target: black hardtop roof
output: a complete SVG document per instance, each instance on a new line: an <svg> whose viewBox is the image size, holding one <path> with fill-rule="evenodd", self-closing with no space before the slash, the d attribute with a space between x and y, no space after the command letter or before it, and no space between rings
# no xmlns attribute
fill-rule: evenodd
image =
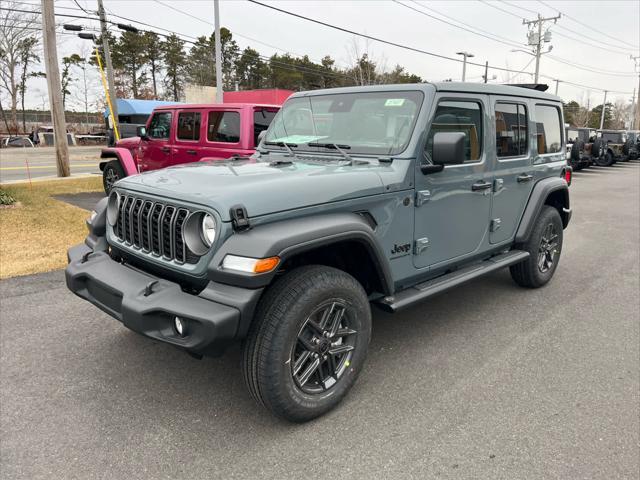
<svg viewBox="0 0 640 480"><path fill-rule="evenodd" d="M289 98L331 94L388 91L416 91L431 92L435 91L446 92L511 96L540 99L556 103L561 103L560 97L528 87L496 84L491 84L464 82L427 82L423 83L378 85L345 87L299 92L295 93Z"/></svg>

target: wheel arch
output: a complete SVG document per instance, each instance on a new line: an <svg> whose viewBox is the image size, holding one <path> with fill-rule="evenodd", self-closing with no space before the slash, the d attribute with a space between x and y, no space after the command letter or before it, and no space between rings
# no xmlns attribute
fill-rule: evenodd
<svg viewBox="0 0 640 480"><path fill-rule="evenodd" d="M383 295L393 294L393 282L389 264L375 236L374 230L366 218L356 213L336 213L281 221L259 226L245 232L235 233L217 251L209 267L209 278L217 282L252 288L267 287L277 275L303 265L318 264L338 268L354 276L363 286L368 294L379 293ZM225 271L221 267L223 259L228 254L257 258L280 257L280 264L277 271L259 275Z"/></svg>
<svg viewBox="0 0 640 480"><path fill-rule="evenodd" d="M534 187L530 196L515 237L516 243L522 243L528 239L537 218L544 205L552 206L557 209L562 221L563 229L567 227L571 217L570 203L568 186L565 180L559 177L551 177L539 181Z"/></svg>
<svg viewBox="0 0 640 480"><path fill-rule="evenodd" d="M99 165L100 171L104 171L106 164L115 159L117 159L123 168L127 176L133 175L138 173L137 166L132 154L128 149L120 147L116 147L112 148L108 148L102 149L100 158L106 160L100 162Z"/></svg>

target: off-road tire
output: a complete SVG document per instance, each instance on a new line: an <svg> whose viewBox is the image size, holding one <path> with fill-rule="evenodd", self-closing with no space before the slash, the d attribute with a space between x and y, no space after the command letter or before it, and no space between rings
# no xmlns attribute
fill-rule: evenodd
<svg viewBox="0 0 640 480"><path fill-rule="evenodd" d="M103 173L103 187L106 194L109 195L115 178L117 180L124 178L126 174L122 166L118 160L114 160L107 163L104 168Z"/></svg>
<svg viewBox="0 0 640 480"><path fill-rule="evenodd" d="M570 154L570 157L572 161L572 163L579 163L581 159L581 153L584 147L584 143L580 140L576 140L572 146Z"/></svg>
<svg viewBox="0 0 640 480"><path fill-rule="evenodd" d="M248 390L255 400L279 417L294 422L305 422L322 415L335 407L347 394L363 367L371 334L371 312L366 293L360 284L353 277L338 269L317 265L299 267L281 277L268 289L259 303L253 322L243 346L243 374ZM354 347L349 362L345 362L342 374L330 388L319 393L304 392L294 379L292 362L299 335L312 312L319 306L338 299L346 306L344 315L349 321L352 329L356 331Z"/></svg>
<svg viewBox="0 0 640 480"><path fill-rule="evenodd" d="M518 285L528 288L538 288L549 282L553 276L559 262L562 248L563 236L562 221L557 209L546 204L541 211L538 217L528 240L524 243L515 247L521 250L528 251L530 255L528 259L510 267L510 272L513 279ZM557 245L552 264L548 270L542 271L540 267L540 255L544 245L543 238L551 225L557 235Z"/></svg>
<svg viewBox="0 0 640 480"><path fill-rule="evenodd" d="M596 137L593 141L591 150L591 154L594 160L596 160L596 165L597 163L597 159L598 159L604 156L605 152L604 145L602 138Z"/></svg>
<svg viewBox="0 0 640 480"><path fill-rule="evenodd" d="M611 152L609 151L605 151L604 155L601 156L595 159L596 165L600 166L607 167L611 166L614 162L614 158Z"/></svg>

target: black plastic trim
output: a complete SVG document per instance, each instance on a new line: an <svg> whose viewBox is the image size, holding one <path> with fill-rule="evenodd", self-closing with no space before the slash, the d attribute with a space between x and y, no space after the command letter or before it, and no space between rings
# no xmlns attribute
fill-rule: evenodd
<svg viewBox="0 0 640 480"><path fill-rule="evenodd" d="M228 254L253 258L265 258L275 256L281 257L281 264L298 254L321 246L325 246L347 240L359 242L364 246L373 262L385 295L392 294L394 289L390 266L376 238L373 230L366 219L356 213L335 213L282 221L255 227L248 231L234 234L219 248L209 266L208 276L211 281L249 288L261 288L269 285L276 273L254 274L225 270L221 267L224 257Z"/></svg>
<svg viewBox="0 0 640 480"><path fill-rule="evenodd" d="M518 228L515 239L516 243L522 243L528 239L536 220L546 201L550 194L557 191L561 191L564 193L563 212L560 212L563 220L563 228L567 228L571 215L568 186L565 180L560 177L548 177L537 182L533 189Z"/></svg>

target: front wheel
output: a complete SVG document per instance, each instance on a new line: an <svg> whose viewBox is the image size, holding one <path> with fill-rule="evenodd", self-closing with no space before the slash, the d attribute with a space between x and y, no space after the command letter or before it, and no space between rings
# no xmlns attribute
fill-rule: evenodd
<svg viewBox="0 0 640 480"><path fill-rule="evenodd" d="M104 168L103 173L103 187L106 194L108 195L113 187L116 181L120 180L126 176L125 172L122 166L118 160L114 160L107 163Z"/></svg>
<svg viewBox="0 0 640 480"><path fill-rule="evenodd" d="M607 167L612 165L614 163L614 159L612 153L608 151L605 154L595 159L596 164L599 166L603 166Z"/></svg>
<svg viewBox="0 0 640 480"><path fill-rule="evenodd" d="M371 334L371 313L366 293L360 284L349 274L333 268L318 265L301 267L286 274L271 286L260 303L243 349L243 373L248 390L255 399L277 416L293 422L304 422L322 415L332 409L346 396L363 367Z"/></svg>
<svg viewBox="0 0 640 480"><path fill-rule="evenodd" d="M520 286L531 288L538 288L550 281L558 265L563 243L563 230L562 221L556 208L546 205L540 213L529 238L527 242L518 247L523 250L530 252L529 259L510 267L510 272L513 279Z"/></svg>

